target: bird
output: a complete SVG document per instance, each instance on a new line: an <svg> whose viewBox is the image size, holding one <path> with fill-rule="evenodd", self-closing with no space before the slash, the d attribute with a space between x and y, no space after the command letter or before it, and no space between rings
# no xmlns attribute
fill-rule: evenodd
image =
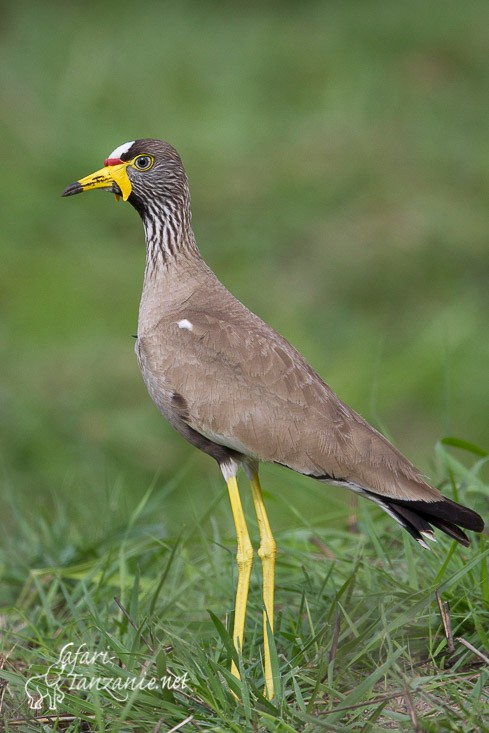
<svg viewBox="0 0 489 733"><path fill-rule="evenodd" d="M217 461L227 486L236 531L238 572L232 643L241 654L249 585L254 553L236 480L240 466L248 477L260 535L258 555L262 563L265 695L275 698L269 635L273 634L276 545L266 510L259 475L259 463L275 463L324 483L346 488L374 502L402 526L425 549L435 539L433 527L465 546L470 542L463 529L482 532L485 524L478 513L442 495L407 458L362 417L342 401L296 349L287 340L233 296L205 262L197 246L192 228L188 179L178 152L169 144L158 139L144 138L120 144L105 160L103 168L69 185L61 195L65 197L100 188L130 203L140 215L145 232L146 258L135 348L139 366L150 397L167 420L187 441ZM233 660L230 671L239 680L239 670Z"/></svg>

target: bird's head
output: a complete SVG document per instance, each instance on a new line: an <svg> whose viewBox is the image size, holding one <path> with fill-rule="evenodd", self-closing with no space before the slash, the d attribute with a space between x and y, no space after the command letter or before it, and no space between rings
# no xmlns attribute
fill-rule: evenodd
<svg viewBox="0 0 489 733"><path fill-rule="evenodd" d="M115 149L104 162L103 168L73 183L63 191L62 196L71 196L91 189L100 188L115 194L117 201L121 197L133 205L143 217L170 202L185 207L188 203L188 183L180 157L172 146L160 140L146 138L124 143Z"/></svg>

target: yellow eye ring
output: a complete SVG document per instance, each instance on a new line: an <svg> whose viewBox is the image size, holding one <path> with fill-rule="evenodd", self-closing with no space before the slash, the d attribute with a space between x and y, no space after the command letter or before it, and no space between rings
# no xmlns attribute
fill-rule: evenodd
<svg viewBox="0 0 489 733"><path fill-rule="evenodd" d="M144 154L136 157L132 162L133 167L140 171L146 171L150 169L154 164L154 158L150 155Z"/></svg>

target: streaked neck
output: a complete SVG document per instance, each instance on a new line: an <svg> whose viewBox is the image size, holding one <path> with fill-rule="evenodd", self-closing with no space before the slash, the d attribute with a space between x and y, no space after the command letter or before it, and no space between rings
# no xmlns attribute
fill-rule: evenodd
<svg viewBox="0 0 489 733"><path fill-rule="evenodd" d="M186 207L176 207L174 202L168 201L161 206L147 209L142 217L146 242L146 259L145 280L148 278L152 279L179 262L183 258L188 259L195 256L200 257L190 222L190 209Z"/></svg>

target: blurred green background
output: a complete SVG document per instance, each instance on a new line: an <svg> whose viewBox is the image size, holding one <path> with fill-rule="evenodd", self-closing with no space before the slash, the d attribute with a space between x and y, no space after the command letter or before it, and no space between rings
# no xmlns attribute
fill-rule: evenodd
<svg viewBox="0 0 489 733"><path fill-rule="evenodd" d="M175 532L188 511L195 513L224 489L216 466L173 433L149 401L132 348L144 262L143 230L135 212L101 191L65 200L59 194L70 182L99 168L114 147L133 138L151 136L169 140L181 154L190 179L195 233L205 259L236 295L295 344L342 398L383 430L426 472L436 477L432 446L447 433L488 446L489 174L489 4L484 0L469 3L380 0L248 3L198 2L23 2L4 2L0 11L2 104L0 392L0 436L5 526L16 535L8 500L14 495L28 515L63 510L83 535L100 534L117 517L122 521L153 481L157 490L175 478L176 489L161 510ZM271 517L282 531L295 524L289 501L310 517L339 493L276 468L267 468L264 482L273 495Z"/></svg>

